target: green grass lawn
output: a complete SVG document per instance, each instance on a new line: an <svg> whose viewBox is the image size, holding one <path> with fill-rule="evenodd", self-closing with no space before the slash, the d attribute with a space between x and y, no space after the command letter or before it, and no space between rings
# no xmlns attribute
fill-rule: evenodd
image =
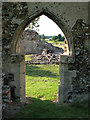
<svg viewBox="0 0 90 120"><path fill-rule="evenodd" d="M45 100L52 100L56 98L58 92L59 78L59 65L52 64L54 65L26 65L26 96L28 96L38 98L43 98Z"/></svg>
<svg viewBox="0 0 90 120"><path fill-rule="evenodd" d="M23 118L23 120L27 118L88 118L88 112L87 107L86 107L82 105L86 103L78 104L79 103L75 104L61 105L60 105L53 103L52 104L49 100L45 100L43 101L39 99L33 98L32 99L32 103L30 104L25 104L21 112L14 116L14 119L16 120L17 118L21 119L19 118Z"/></svg>
<svg viewBox="0 0 90 120"><path fill-rule="evenodd" d="M64 49L64 43L65 45L64 41L60 41L56 43L53 41L51 41L46 39L43 41L45 41L52 44L54 46Z"/></svg>
<svg viewBox="0 0 90 120"><path fill-rule="evenodd" d="M25 61L29 61L33 59L32 58L31 59L32 55L25 55Z"/></svg>
<svg viewBox="0 0 90 120"><path fill-rule="evenodd" d="M19 113L15 115L12 119L22 119L23 117L23 120L27 118L87 118L88 116L88 110L85 102L80 104L79 103L67 104L60 105L60 104L53 103L52 100L55 99L58 92L59 78L59 65L26 65L26 95L31 97L30 98L31 103L25 103L23 108ZM41 99L42 97L43 99L43 100Z"/></svg>

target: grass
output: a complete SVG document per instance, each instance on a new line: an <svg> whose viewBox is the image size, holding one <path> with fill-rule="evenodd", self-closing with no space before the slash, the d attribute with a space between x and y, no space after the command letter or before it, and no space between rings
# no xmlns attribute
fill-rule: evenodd
<svg viewBox="0 0 90 120"><path fill-rule="evenodd" d="M64 41L60 41L56 43L53 41L51 41L46 39L43 41L45 41L52 44L54 46L64 49L64 43L65 45Z"/></svg>
<svg viewBox="0 0 90 120"><path fill-rule="evenodd" d="M31 59L32 55L25 55L25 61L29 61L33 59L32 58Z"/></svg>
<svg viewBox="0 0 90 120"><path fill-rule="evenodd" d="M32 103L30 104L25 104L24 107L21 112L14 116L15 120L17 118L21 119L20 118L26 119L27 118L88 118L88 111L86 107L83 107L83 105L80 106L79 104L71 105L73 104L69 105L60 105L52 103L48 100L43 101L39 99L33 98L32 99Z"/></svg>
<svg viewBox="0 0 90 120"><path fill-rule="evenodd" d="M27 68L26 75L26 95L32 97L38 98L42 98L42 96L44 100L53 100L56 96L58 92L59 78L59 65L29 65L31 66L26 65L26 70Z"/></svg>
<svg viewBox="0 0 90 120"><path fill-rule="evenodd" d="M27 118L61 118L88 118L88 110L86 105L85 107L86 102L79 104L81 103L66 104L60 105L62 104L56 104L52 102L53 98L54 100L58 91L59 73L59 66L57 65L27 65L26 68L26 92L27 96L30 96L30 101L32 102L27 104L25 103L23 108L19 113L15 115L12 119L22 119L23 117L23 120ZM43 100L41 99L43 96Z"/></svg>

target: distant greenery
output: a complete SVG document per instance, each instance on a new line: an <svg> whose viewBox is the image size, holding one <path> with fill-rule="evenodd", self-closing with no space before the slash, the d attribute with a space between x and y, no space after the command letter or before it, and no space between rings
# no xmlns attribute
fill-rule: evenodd
<svg viewBox="0 0 90 120"><path fill-rule="evenodd" d="M49 39L53 37L54 36L46 36L43 34L39 36L41 37L39 38L44 39Z"/></svg>
<svg viewBox="0 0 90 120"><path fill-rule="evenodd" d="M44 35L40 35L41 40L45 41L52 44L54 46L64 49L64 40L65 40L64 36L61 36L60 34L57 36L46 36L43 34Z"/></svg>
<svg viewBox="0 0 90 120"><path fill-rule="evenodd" d="M45 40L49 41L47 40L52 41L55 43L61 42L65 40L64 36L63 36L60 34L59 34L56 36L46 36L43 34L44 35L40 35L41 40L47 41Z"/></svg>
<svg viewBox="0 0 90 120"><path fill-rule="evenodd" d="M52 37L52 41L57 42L64 41L65 40L64 35L63 37L60 33L58 36L54 36Z"/></svg>
<svg viewBox="0 0 90 120"><path fill-rule="evenodd" d="M43 34L41 35L39 35L41 39L41 40L46 41L51 41L55 44L58 44L60 42L64 42L65 39L64 36L63 36L60 34L53 36L47 36ZM38 22L40 18L40 17L35 18L37 19L32 20L32 21L27 27L28 29L32 29L33 31L33 29L39 31L39 26L40 26Z"/></svg>

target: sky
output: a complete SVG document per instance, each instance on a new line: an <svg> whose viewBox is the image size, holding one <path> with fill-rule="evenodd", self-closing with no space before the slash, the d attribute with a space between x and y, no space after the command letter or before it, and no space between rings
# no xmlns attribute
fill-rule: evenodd
<svg viewBox="0 0 90 120"><path fill-rule="evenodd" d="M39 31L36 31L40 34L39 35L43 34L47 36L52 36L60 34L63 36L64 36L62 31L61 30L57 25L54 21L53 23L53 20L49 19L47 16L43 15L41 16L40 17L40 18L38 22L40 26L38 27L39 29Z"/></svg>
<svg viewBox="0 0 90 120"><path fill-rule="evenodd" d="M61 30L57 25L57 24L47 17L48 16L43 15L39 17L41 18L40 19L39 22L38 22L40 26L39 29L38 33L40 34L49 35L55 35L62 34L63 35L62 31Z"/></svg>

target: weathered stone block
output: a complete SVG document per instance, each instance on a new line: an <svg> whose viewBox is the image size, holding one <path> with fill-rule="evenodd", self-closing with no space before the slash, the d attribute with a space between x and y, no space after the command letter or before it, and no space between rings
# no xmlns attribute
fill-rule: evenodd
<svg viewBox="0 0 90 120"><path fill-rule="evenodd" d="M64 64L67 63L68 63L68 56L66 55L61 55L60 58L60 63Z"/></svg>

